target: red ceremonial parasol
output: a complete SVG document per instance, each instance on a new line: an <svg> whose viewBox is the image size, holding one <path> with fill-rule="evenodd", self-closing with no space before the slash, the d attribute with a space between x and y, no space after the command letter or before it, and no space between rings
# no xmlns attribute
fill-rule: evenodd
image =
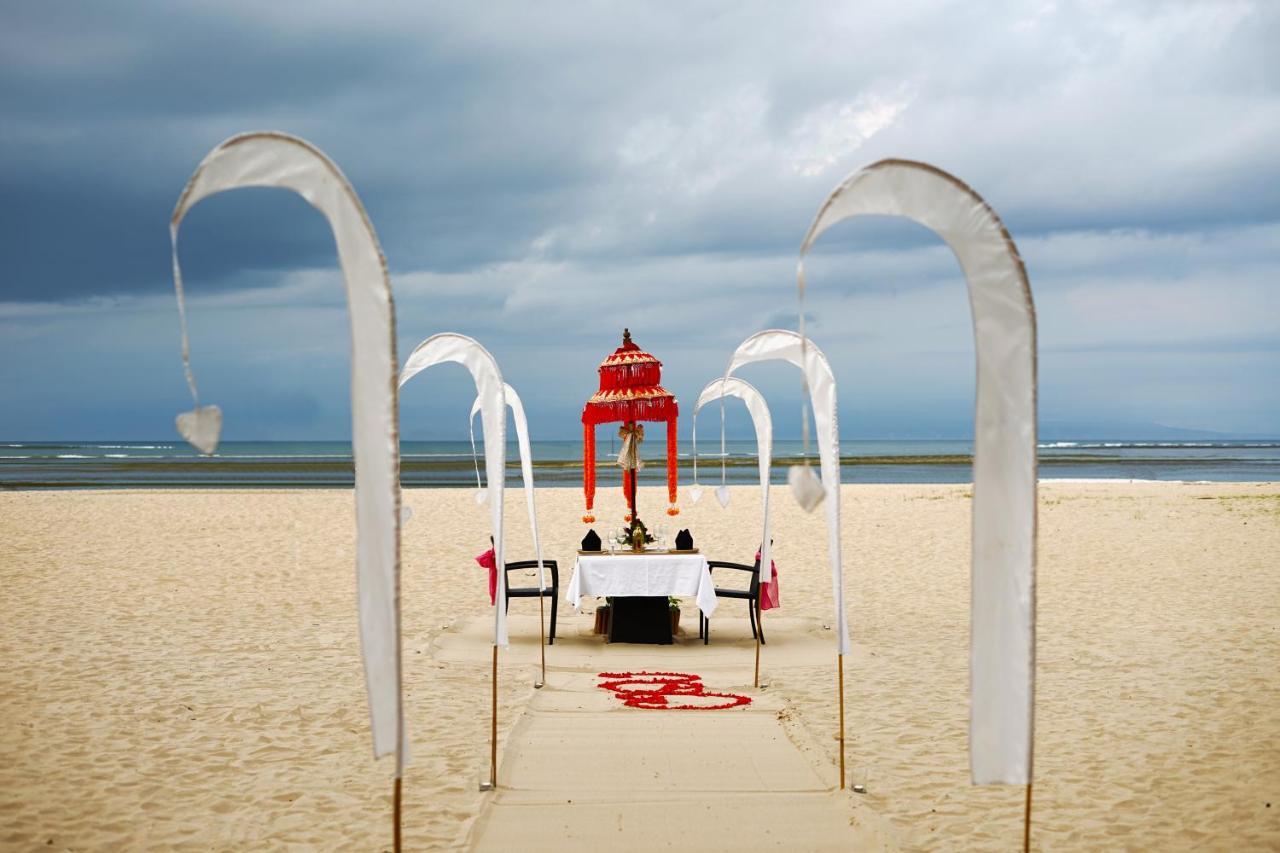
<svg viewBox="0 0 1280 853"><path fill-rule="evenodd" d="M679 514L676 499L678 486L677 429L678 403L674 396L660 385L661 362L632 342L629 331L624 329L623 344L601 363L598 370L600 376L599 389L585 404L582 416L584 431L584 488L586 507L583 522L594 522L593 506L595 491L595 428L598 424L620 422L619 436L623 439L623 452L618 459L623 469L623 489L631 511L629 520L635 517L635 479L638 466L638 443L644 439L642 422L666 421L667 427L667 481L669 501L668 515Z"/></svg>

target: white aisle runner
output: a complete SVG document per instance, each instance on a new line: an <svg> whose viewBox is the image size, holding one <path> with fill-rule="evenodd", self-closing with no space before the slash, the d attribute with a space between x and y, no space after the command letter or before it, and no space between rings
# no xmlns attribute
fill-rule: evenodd
<svg viewBox="0 0 1280 853"><path fill-rule="evenodd" d="M479 851L524 851L689 849L882 851L895 849L872 812L858 804L857 795L836 790L833 768L814 768L780 721L781 698L737 685L751 679L708 670L704 676L708 688L751 696L751 705L719 711L659 711L628 708L600 687L596 672L562 672L549 677L507 739L499 770L499 789L489 795L468 839L468 849Z"/></svg>

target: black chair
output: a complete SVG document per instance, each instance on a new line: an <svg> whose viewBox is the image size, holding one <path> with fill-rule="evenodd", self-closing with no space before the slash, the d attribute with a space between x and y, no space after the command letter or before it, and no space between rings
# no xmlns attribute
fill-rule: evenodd
<svg viewBox="0 0 1280 853"><path fill-rule="evenodd" d="M541 595L551 597L551 613L549 639L549 644L554 644L556 633L556 625L558 594L558 569L556 560L545 559L541 562L550 575L550 583L544 592L536 585L537 560L528 560L505 563L506 581L506 597L505 604L508 610L511 598L535 598ZM509 573L514 570L535 570L535 586L511 588Z"/></svg>
<svg viewBox="0 0 1280 853"><path fill-rule="evenodd" d="M760 582L759 584L760 564L758 558L752 566L730 562L716 561L708 561L708 566L714 579L714 569L730 569L750 573L750 582L748 588L742 589L715 587L715 595L719 598L747 600L748 604L750 624L753 638L758 636L761 643L765 643L762 623L757 625L756 614L759 597ZM710 620L699 612L699 637L704 638L704 644L709 644Z"/></svg>

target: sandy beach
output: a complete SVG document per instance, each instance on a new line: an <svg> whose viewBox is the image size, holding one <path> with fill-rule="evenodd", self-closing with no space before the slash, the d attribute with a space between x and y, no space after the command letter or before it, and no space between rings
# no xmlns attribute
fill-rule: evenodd
<svg viewBox="0 0 1280 853"><path fill-rule="evenodd" d="M0 492L0 848L18 850L385 849L390 845L391 762L373 762L356 627L353 506L350 491L138 491ZM1275 850L1280 839L1280 484L1047 482L1040 489L1038 664L1033 848L1051 850ZM868 789L833 801L879 850L1012 850L1021 843L1023 788L969 786L967 747L969 506L968 486L843 486L846 589L855 650L846 669L849 780ZM488 511L466 490L406 490L414 514L404 532L403 614L406 697L414 760L404 781L406 849L467 847L495 795L477 790L487 759L489 666L446 649L488 650L470 631L489 611L484 576L471 558L487 546ZM817 778L835 784L834 663L814 656L832 612L822 513L805 515L780 488L773 513L783 608L767 615L762 708L778 712ZM677 519L713 558L749 561L758 537L759 489L742 486L723 510L709 494ZM500 710L504 760L515 760L535 696L528 635L501 665ZM565 586L583 527L578 489L544 489L537 495L545 556L559 560ZM562 603L562 633L578 639L548 651L548 662L565 684L613 651L581 637L586 621ZM696 612L689 601L678 647L629 648L628 666L663 670L695 653ZM508 559L533 556L520 490L507 491ZM735 602L723 604L716 623L723 654L745 644L746 612ZM689 826L690 847L756 849L759 839L705 838ZM624 512L617 489L605 489L597 502L598 530ZM536 604L513 603L513 633L528 634ZM660 490L641 489L640 507L662 507Z"/></svg>

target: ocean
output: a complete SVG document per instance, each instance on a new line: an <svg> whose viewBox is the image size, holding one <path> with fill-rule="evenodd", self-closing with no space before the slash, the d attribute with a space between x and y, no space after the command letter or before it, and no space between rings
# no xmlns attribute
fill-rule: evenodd
<svg viewBox="0 0 1280 853"><path fill-rule="evenodd" d="M254 487L289 488L346 488L354 483L350 442L224 442L215 456L204 458L180 440L162 441L0 442L0 489ZM1244 441L1044 441L1039 448L1041 479L1124 479L1176 481L1280 481L1280 440ZM844 483L963 483L971 481L971 441L843 440L841 478ZM475 486L476 473L468 441L407 441L402 443L401 480L405 488ZM580 441L540 441L532 444L538 486L579 487L582 482ZM728 441L723 472L728 483L757 483L754 440ZM722 475L718 440L699 445L698 478L702 484L719 484ZM803 456L801 441L776 441L772 482L785 482L787 468ZM609 444L598 444L600 489L620 482L619 470L608 462ZM642 486L665 483L665 467L656 449L641 476ZM508 484L519 484L518 454L513 441L508 450ZM693 483L692 461L687 444L680 455L682 485ZM816 446L810 454L817 465Z"/></svg>

